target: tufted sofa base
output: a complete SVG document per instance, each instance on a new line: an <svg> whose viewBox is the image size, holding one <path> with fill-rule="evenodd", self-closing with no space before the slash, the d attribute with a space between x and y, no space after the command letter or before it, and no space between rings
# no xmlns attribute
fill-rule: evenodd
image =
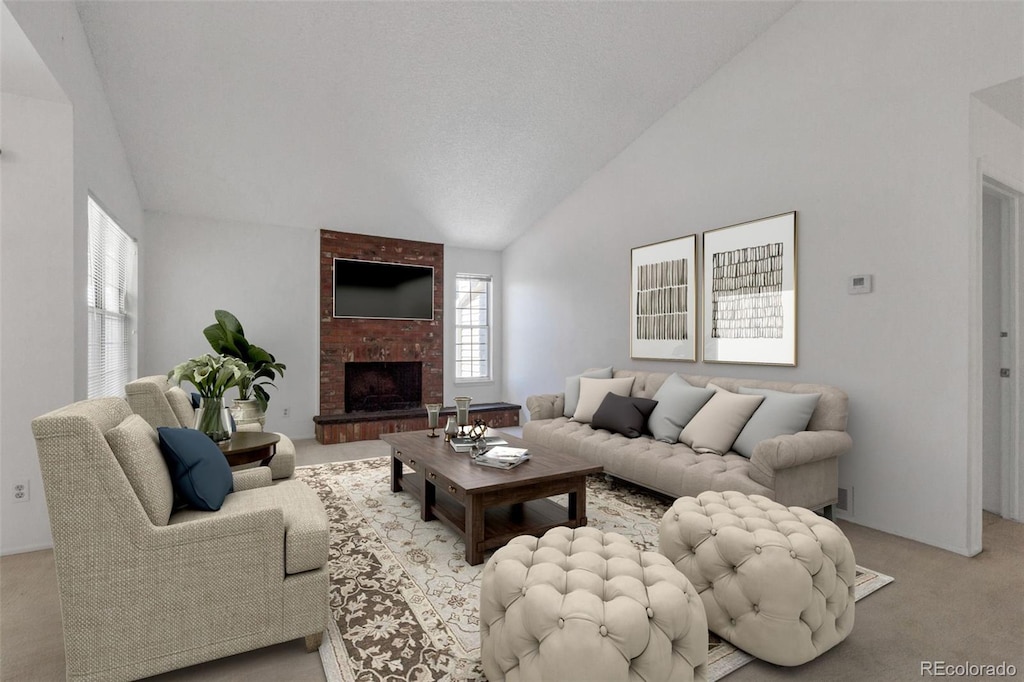
<svg viewBox="0 0 1024 682"><path fill-rule="evenodd" d="M793 666L806 663L845 639L854 625L854 600L855 560L849 541L834 523L800 507L786 507L761 496L749 496L734 492L706 492L696 497L682 497L665 513L659 528L659 550L691 581L703 600L710 630L754 656L778 665Z"/></svg>
<svg viewBox="0 0 1024 682"><path fill-rule="evenodd" d="M837 501L838 477L838 457L852 448L852 440L847 432L848 398L841 389L821 384L797 383L689 375L681 375L690 385L702 387L712 383L735 393L744 387L796 393L819 393L820 398L805 431L764 440L757 445L749 459L729 450L723 455L696 452L682 442L668 443L657 441L647 434L633 439L564 417L564 393L528 396L526 403L531 419L522 428L525 441L575 454L603 466L605 473L637 484L672 498L697 495L705 491L737 491L749 495L760 495L789 506L826 510ZM652 399L670 374L616 369L614 378L634 377L631 396Z"/></svg>
<svg viewBox="0 0 1024 682"><path fill-rule="evenodd" d="M592 682L640 679L651 682L706 680L708 638L704 607L694 587L665 557L653 552L642 552L621 535L585 527L573 529L558 526L541 537L520 536L495 552L484 568L481 589L481 655L485 675L489 681Z"/></svg>

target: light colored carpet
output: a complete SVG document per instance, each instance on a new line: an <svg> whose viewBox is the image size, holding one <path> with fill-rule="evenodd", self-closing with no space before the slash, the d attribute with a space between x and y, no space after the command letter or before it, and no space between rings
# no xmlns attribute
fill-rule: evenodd
<svg viewBox="0 0 1024 682"><path fill-rule="evenodd" d="M976 557L968 557L842 520L838 523L853 545L859 563L900 576L878 596L858 604L854 632L839 646L798 668L787 668L756 660L729 675L726 682L791 682L795 680L843 682L920 680L920 661L1013 663L1019 672L1024 669L1024 573L1021 568L1024 551L1024 525L984 513L984 551ZM52 549L0 557L0 680L46 682L65 679L65 663L59 600ZM178 670L152 679L161 681L246 682L273 680L321 681L326 679L319 655L306 654L301 639ZM331 460L318 454L340 448L345 456L363 457L387 454L389 448L379 441L322 447L311 439L305 442L309 459L299 465Z"/></svg>
<svg viewBox="0 0 1024 682"><path fill-rule="evenodd" d="M464 560L465 543L439 521L422 522L418 503L408 495L389 492L390 459L384 458L302 467L296 475L320 494L331 520L332 543L330 556L332 620L321 653L327 680L343 682L358 680L483 680L479 664L479 577L484 565L470 566ZM601 476L588 479L588 525L624 535L645 551L656 551L658 524L669 503L626 484L610 482ZM709 653L709 680L717 680L751 661L753 657L712 635ZM859 599L893 581L889 576L858 568L855 598Z"/></svg>

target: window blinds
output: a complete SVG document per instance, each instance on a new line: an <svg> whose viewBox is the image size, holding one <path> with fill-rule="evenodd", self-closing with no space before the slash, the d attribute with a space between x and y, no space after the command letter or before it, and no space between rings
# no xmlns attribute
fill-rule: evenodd
<svg viewBox="0 0 1024 682"><path fill-rule="evenodd" d="M124 395L124 386L129 381L131 325L129 307L137 254L134 242L90 196L88 202L88 274L87 297L88 319L88 381L87 394L89 398Z"/></svg>

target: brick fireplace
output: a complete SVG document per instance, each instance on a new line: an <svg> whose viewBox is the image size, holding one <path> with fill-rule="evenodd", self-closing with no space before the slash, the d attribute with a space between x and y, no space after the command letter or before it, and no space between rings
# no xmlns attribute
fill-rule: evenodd
<svg viewBox="0 0 1024 682"><path fill-rule="evenodd" d="M320 414L315 418L317 439L324 444L360 439L331 423L331 419L350 413L359 413L359 420L367 434L377 428L379 433L390 430L399 402L408 405L405 411L418 409L426 402L443 402L443 359L444 269L442 244L321 230L320 285ZM334 287L333 270L335 258L430 266L434 268L434 315L432 320L412 320L335 318L333 302ZM362 385L354 399L345 366L352 363L373 363L357 371L369 373L369 378L356 378ZM405 391L415 384L417 370L419 387L417 398L410 394L399 400L390 392L400 384ZM376 398L366 399L368 384L379 390ZM380 424L370 427L375 411L380 413ZM387 374L393 370L399 373L390 379ZM347 404L353 399L362 402L352 405Z"/></svg>

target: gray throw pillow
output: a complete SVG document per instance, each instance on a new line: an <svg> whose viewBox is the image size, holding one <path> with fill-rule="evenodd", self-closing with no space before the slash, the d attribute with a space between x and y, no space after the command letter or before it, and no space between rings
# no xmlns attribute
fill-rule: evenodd
<svg viewBox="0 0 1024 682"><path fill-rule="evenodd" d="M594 414L591 423L591 428L598 428L621 434L629 438L638 438L642 433L647 419L657 404L655 400L640 397L622 396L612 393L608 393Z"/></svg>
<svg viewBox="0 0 1024 682"><path fill-rule="evenodd" d="M750 459L755 447L760 441L782 435L795 434L805 429L819 401L821 393L790 393L765 389L740 387L738 391L742 394L766 396L764 400L748 421L733 445L733 450Z"/></svg>
<svg viewBox="0 0 1024 682"><path fill-rule="evenodd" d="M590 370L578 375L567 377L565 381L564 402L563 416L571 418L574 414L578 404L580 393L580 377L605 379L612 378L613 368L610 366L605 368Z"/></svg>
<svg viewBox="0 0 1024 682"><path fill-rule="evenodd" d="M713 389L692 386L678 374L672 374L665 381L655 394L653 399L658 402L648 421L648 428L654 439L668 443L674 443L678 441L680 433L686 425L714 393Z"/></svg>

